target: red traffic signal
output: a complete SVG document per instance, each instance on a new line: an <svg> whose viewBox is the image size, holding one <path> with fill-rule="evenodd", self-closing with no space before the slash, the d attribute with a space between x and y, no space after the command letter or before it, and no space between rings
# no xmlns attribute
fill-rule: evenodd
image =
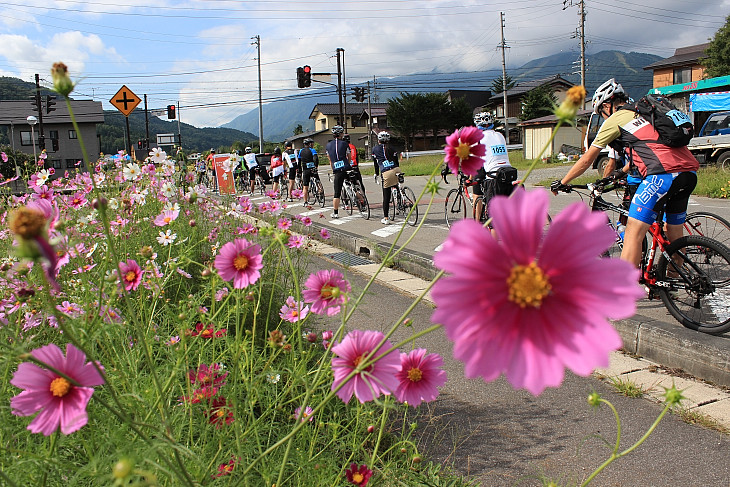
<svg viewBox="0 0 730 487"><path fill-rule="evenodd" d="M305 88L311 86L311 67L307 65L307 66L297 68L297 84L299 88Z"/></svg>
<svg viewBox="0 0 730 487"><path fill-rule="evenodd" d="M176 106L174 105L168 105L167 108L167 118L170 119L175 119L176 117Z"/></svg>

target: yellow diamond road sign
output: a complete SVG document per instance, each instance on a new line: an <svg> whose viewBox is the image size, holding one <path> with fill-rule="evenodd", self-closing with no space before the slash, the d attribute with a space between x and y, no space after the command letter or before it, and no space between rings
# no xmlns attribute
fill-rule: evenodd
<svg viewBox="0 0 730 487"><path fill-rule="evenodd" d="M141 101L141 99L125 86L122 86L116 94L112 98L109 102L123 114L123 115L128 116L137 106Z"/></svg>

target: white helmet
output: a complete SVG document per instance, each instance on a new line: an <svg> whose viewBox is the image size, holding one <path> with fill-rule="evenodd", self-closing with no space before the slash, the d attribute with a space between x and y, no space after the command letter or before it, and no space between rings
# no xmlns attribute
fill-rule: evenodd
<svg viewBox="0 0 730 487"><path fill-rule="evenodd" d="M339 125L334 125L336 126L332 127L331 131L333 135L338 136L344 133L344 129L343 127Z"/></svg>
<svg viewBox="0 0 730 487"><path fill-rule="evenodd" d="M252 152L252 148L250 147L245 147L245 153L250 153Z"/></svg>
<svg viewBox="0 0 730 487"><path fill-rule="evenodd" d="M378 133L377 137L379 142L389 142L391 137L391 136L388 132L384 131L382 131Z"/></svg>
<svg viewBox="0 0 730 487"><path fill-rule="evenodd" d="M474 115L474 124L478 126L483 126L487 127L494 124L494 117L491 113L487 112L479 112Z"/></svg>
<svg viewBox="0 0 730 487"><path fill-rule="evenodd" d="M611 78L598 87L595 92L592 99L593 110L596 114L598 109L599 111L601 105L606 102L611 101L614 96L619 95L624 99L627 97L621 84L617 83L614 78Z"/></svg>

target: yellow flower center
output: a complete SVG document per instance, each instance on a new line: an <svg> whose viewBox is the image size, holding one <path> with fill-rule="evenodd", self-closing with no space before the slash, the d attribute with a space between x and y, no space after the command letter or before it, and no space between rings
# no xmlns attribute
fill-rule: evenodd
<svg viewBox="0 0 730 487"><path fill-rule="evenodd" d="M357 472L352 475L353 482L356 484L360 484L364 480L364 476L361 473Z"/></svg>
<svg viewBox="0 0 730 487"><path fill-rule="evenodd" d="M55 397L63 397L71 390L71 384L66 378L58 377L52 381L50 386L50 390Z"/></svg>
<svg viewBox="0 0 730 487"><path fill-rule="evenodd" d="M164 222L166 223L170 223L172 220L172 218L168 216L164 218Z"/></svg>
<svg viewBox="0 0 730 487"><path fill-rule="evenodd" d="M296 310L292 310L292 317L298 317L299 315L299 314Z"/></svg>
<svg viewBox="0 0 730 487"><path fill-rule="evenodd" d="M417 368L412 368L408 371L407 375L409 380L413 382L418 382L422 380L423 374L421 370Z"/></svg>
<svg viewBox="0 0 730 487"><path fill-rule="evenodd" d="M321 294L321 298L326 300L339 298L340 293L340 289L336 286L323 286L320 293Z"/></svg>
<svg viewBox="0 0 730 487"><path fill-rule="evenodd" d="M225 416L226 412L222 409L218 409L217 413L216 413L219 418Z"/></svg>
<svg viewBox="0 0 730 487"><path fill-rule="evenodd" d="M456 149L456 153L458 157L462 160L465 160L469 158L471 151L471 147L468 143L460 142L458 147Z"/></svg>
<svg viewBox="0 0 730 487"><path fill-rule="evenodd" d="M125 275L125 281L131 283L135 281L136 277L136 273L133 271L128 271Z"/></svg>
<svg viewBox="0 0 730 487"><path fill-rule="evenodd" d="M551 287L547 277L539 267L532 261L528 266L519 265L515 265L512 269L507 281L509 289L508 299L523 308L527 306L540 307L542 300L551 292Z"/></svg>
<svg viewBox="0 0 730 487"><path fill-rule="evenodd" d="M239 271L245 270L248 266L248 264L249 260L247 256L243 254L240 254L234 258L233 264L234 268Z"/></svg>

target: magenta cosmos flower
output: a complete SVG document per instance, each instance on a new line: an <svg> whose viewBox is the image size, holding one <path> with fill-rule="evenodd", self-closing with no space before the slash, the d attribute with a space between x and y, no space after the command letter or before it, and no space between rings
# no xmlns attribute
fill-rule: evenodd
<svg viewBox="0 0 730 487"><path fill-rule="evenodd" d="M352 463L349 469L345 470L346 477L349 483L355 485L363 487L366 486L373 473L374 472L365 465L358 466L356 463Z"/></svg>
<svg viewBox="0 0 730 487"><path fill-rule="evenodd" d="M549 200L547 191L516 191L511 198L496 197L489 208L498 239L476 221L461 221L454 225L442 249L434 258L435 265L451 274L435 283L432 293L436 308L431 320L444 325L447 337L454 342L454 357L464 362L466 377L482 376L485 381L495 380L502 372L515 388L524 388L536 396L547 387L557 387L563 380L565 367L582 376L588 376L594 368L608 366L609 352L622 346L621 338L607 319L628 318L634 314L636 302L643 294L638 284L638 271L625 261L598 258L613 243L614 235L605 223L605 215L591 211L581 202L570 205L554 218L547 232L544 231Z"/></svg>
<svg viewBox="0 0 730 487"><path fill-rule="evenodd" d="M141 282L143 272L135 260L129 259L125 262L119 262L119 269L122 283L127 291L132 290L136 290Z"/></svg>
<svg viewBox="0 0 730 487"><path fill-rule="evenodd" d="M260 245L252 243L244 239L237 239L224 245L215 259L214 265L222 279L229 281L233 280L234 289L243 289L256 282L260 277L260 270L263 266Z"/></svg>
<svg viewBox="0 0 730 487"><path fill-rule="evenodd" d="M304 303L296 301L296 300L293 296L289 296L283 306L281 307L279 315L282 319L292 323L302 320L306 317L310 310L309 306L304 305Z"/></svg>
<svg viewBox="0 0 730 487"><path fill-rule="evenodd" d="M303 298L305 302L311 303L311 311L316 314L326 314L329 316L333 316L340 312L341 305L345 303L346 298L345 294L351 290L350 284L345 280L343 275L338 270L322 270L310 275L304 284L305 288L302 293Z"/></svg>
<svg viewBox="0 0 730 487"><path fill-rule="evenodd" d="M440 369L443 364L443 358L437 354L427 354L427 350L418 348L408 353L401 353L401 370L395 375L400 383L395 393L396 398L401 402L405 402L414 407L419 406L423 401L428 402L435 400L439 393L437 388L443 386L447 379L446 372Z"/></svg>
<svg viewBox="0 0 730 487"><path fill-rule="evenodd" d="M344 382L348 375L356 369L366 357L377 359L374 363L359 372L355 375L340 388L337 395L347 404L354 393L357 399L362 403L373 400L383 394L388 395L397 389L399 383L396 374L402 369L398 351L395 350L385 353L393 347L387 339L379 348L378 346L384 338L384 334L376 331L364 331L354 330L346 335L342 342L332 347L332 351L336 356L332 358L332 367L334 379L331 389L335 390Z"/></svg>
<svg viewBox="0 0 730 487"><path fill-rule="evenodd" d="M19 416L28 416L40 411L28 426L28 430L48 436L55 432L60 426L62 434L71 434L87 424L88 419L86 407L94 391L93 386L104 384L104 379L92 363L85 363L86 356L71 344L67 344L65 358L61 349L53 343L31 351L31 357L57 370L73 380L77 384L73 384L68 379L35 364L26 362L20 364L10 383L14 386L25 390L11 399L12 413Z"/></svg>
<svg viewBox="0 0 730 487"><path fill-rule="evenodd" d="M457 174L459 170L468 175L476 175L477 171L483 166L483 158L486 153L486 146L480 142L483 135L481 130L476 127L470 126L461 128L446 138L445 157L445 161L453 174Z"/></svg>

